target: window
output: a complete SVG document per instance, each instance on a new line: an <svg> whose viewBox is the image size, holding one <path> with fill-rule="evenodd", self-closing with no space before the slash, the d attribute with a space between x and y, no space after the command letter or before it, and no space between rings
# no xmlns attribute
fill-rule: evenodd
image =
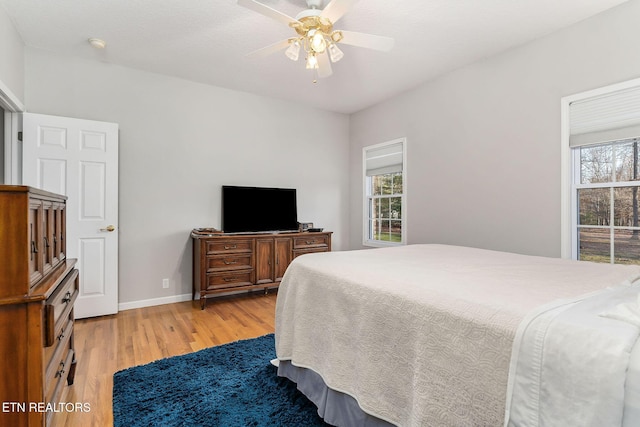
<svg viewBox="0 0 640 427"><path fill-rule="evenodd" d="M640 182L638 149L640 144L640 137L603 144L576 148L574 154L576 164L574 169L575 195L577 219L576 235L577 241L577 259L591 261L630 264L640 264L640 231L638 202Z"/></svg>
<svg viewBox="0 0 640 427"><path fill-rule="evenodd" d="M570 164L570 195L562 198L569 204L570 220L562 224L571 224L570 243L572 259L621 264L640 264L640 230L639 213L640 161L639 157L640 133L640 80L594 91L563 100L563 111L569 114L562 125L568 130L563 138L563 144L568 147L568 156L564 157ZM563 242L563 254L567 253L567 244Z"/></svg>
<svg viewBox="0 0 640 427"><path fill-rule="evenodd" d="M406 244L406 211L405 207L406 197L406 140L403 138L363 148L364 178L364 233L363 244L370 246L381 246Z"/></svg>

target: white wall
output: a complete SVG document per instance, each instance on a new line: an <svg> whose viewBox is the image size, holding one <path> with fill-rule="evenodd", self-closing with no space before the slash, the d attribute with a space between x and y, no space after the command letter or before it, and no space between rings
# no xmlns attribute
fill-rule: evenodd
<svg viewBox="0 0 640 427"><path fill-rule="evenodd" d="M21 39L8 16L2 7L0 7L0 91L7 91L21 103L24 99L24 47Z"/></svg>
<svg viewBox="0 0 640 427"><path fill-rule="evenodd" d="M299 218L334 231L334 248L341 249L361 247L362 213L361 147L404 136L408 137L408 212L409 242L441 242L552 256L560 255L560 97L640 76L640 60L635 43L640 39L640 0L634 1L509 52L462 68L371 108L348 117L247 94L101 63L75 60L32 49L26 51L24 103L31 112L117 122L120 127L120 302L126 302L191 293L191 254L189 232L195 226L220 226L219 210L220 186L226 184L285 186L299 188ZM161 278L171 278L171 289L161 290Z"/></svg>
<svg viewBox="0 0 640 427"><path fill-rule="evenodd" d="M640 56L638 46L640 38L640 1L634 0L628 3L563 30L518 48L460 69L366 110L351 116L351 247L361 247L362 213L361 150L363 146L406 136L408 147L408 243L446 243L549 256L560 256L560 99L564 96L629 79L640 77Z"/></svg>
<svg viewBox="0 0 640 427"><path fill-rule="evenodd" d="M0 176L0 183L19 183L19 170L13 155L11 154L18 150L17 132L18 120L16 116L9 117L9 112L18 112L23 110L24 84L24 48L20 37L4 9L0 6L0 117Z"/></svg>
<svg viewBox="0 0 640 427"><path fill-rule="evenodd" d="M0 144L0 185L5 183L4 171L5 169L4 165L5 161L5 156L4 149L1 149L3 144ZM4 119L4 111L0 106L0 141L2 141L4 137L5 128Z"/></svg>
<svg viewBox="0 0 640 427"><path fill-rule="evenodd" d="M192 253L189 233L193 227L220 226L220 189L223 184L286 187L298 188L299 220L312 222L334 232L334 250L344 249L348 241L348 116L307 108L290 103L98 62L78 60L28 48L26 52L25 104L30 112L113 122L120 124L119 275L120 303L191 293ZM161 278L170 278L170 290L161 289Z"/></svg>

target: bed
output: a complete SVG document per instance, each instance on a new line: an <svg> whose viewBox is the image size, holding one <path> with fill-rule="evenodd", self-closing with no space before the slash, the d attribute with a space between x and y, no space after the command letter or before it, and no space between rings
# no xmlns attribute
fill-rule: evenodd
<svg viewBox="0 0 640 427"><path fill-rule="evenodd" d="M296 259L288 268L279 289L276 310L276 350L279 374L292 380L318 407L318 412L329 424L343 426L568 426L640 426L640 348L639 267L589 263L443 245L410 245L399 247L305 255Z"/></svg>

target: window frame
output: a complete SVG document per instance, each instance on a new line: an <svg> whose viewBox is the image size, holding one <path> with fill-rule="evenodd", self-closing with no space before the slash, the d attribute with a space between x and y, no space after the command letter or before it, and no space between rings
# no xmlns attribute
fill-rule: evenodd
<svg viewBox="0 0 640 427"><path fill-rule="evenodd" d="M570 136L571 132L570 117L570 107L571 103L605 95L618 91L640 87L640 78L630 80L561 98L561 190L561 245L560 250L562 258L578 260L578 254L578 202L577 197L580 180L580 162L579 155L575 155L581 150L570 147Z"/></svg>
<svg viewBox="0 0 640 427"><path fill-rule="evenodd" d="M401 246L407 244L407 176L407 143L405 137L363 147L362 152L363 203L363 219L362 242L363 246L372 247L378 247ZM402 194L377 195L370 194L372 178L367 176L367 151L374 150L399 143L402 145ZM372 218L369 217L369 208L372 199L399 197L401 198L401 218L397 219L401 224L401 238L400 242L395 242L372 239L369 234Z"/></svg>
<svg viewBox="0 0 640 427"><path fill-rule="evenodd" d="M616 189L628 188L640 188L640 180L626 180L618 181L616 178L616 168L617 160L616 155L619 146L633 140L639 140L640 138L629 138L621 140L610 141L599 144L594 144L572 148L571 151L573 167L572 174L572 200L576 201L572 205L575 224L572 230L572 239L574 243L572 257L580 261L580 253L578 245L580 233L580 229L594 229L607 230L609 237L609 264L616 264L616 252L615 248L616 240L616 231L627 230L629 231L640 230L640 227L626 226L615 225L615 216L618 208L615 202L615 193ZM611 145L611 151L612 155L611 160L612 165L610 179L607 181L582 183L582 172L581 149L588 148ZM579 194L580 190L589 190L592 189L603 189L608 190L609 208L609 225L580 224L580 211Z"/></svg>

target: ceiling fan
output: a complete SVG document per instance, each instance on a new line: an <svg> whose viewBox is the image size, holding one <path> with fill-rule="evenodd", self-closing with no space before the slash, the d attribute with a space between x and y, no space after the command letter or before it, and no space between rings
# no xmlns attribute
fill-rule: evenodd
<svg viewBox="0 0 640 427"><path fill-rule="evenodd" d="M349 11L358 0L332 0L322 9L323 0L306 0L308 9L302 11L293 18L272 8L254 0L237 0L238 4L289 26L296 32L295 36L260 49L246 55L253 57L263 57L284 49L287 57L294 61L298 60L301 49L305 53L306 68L312 70L321 78L327 77L332 74L332 64L338 61L345 55L338 47L338 43L382 51L390 51L394 44L394 39L386 37L344 30L334 30L333 26L345 13Z"/></svg>

